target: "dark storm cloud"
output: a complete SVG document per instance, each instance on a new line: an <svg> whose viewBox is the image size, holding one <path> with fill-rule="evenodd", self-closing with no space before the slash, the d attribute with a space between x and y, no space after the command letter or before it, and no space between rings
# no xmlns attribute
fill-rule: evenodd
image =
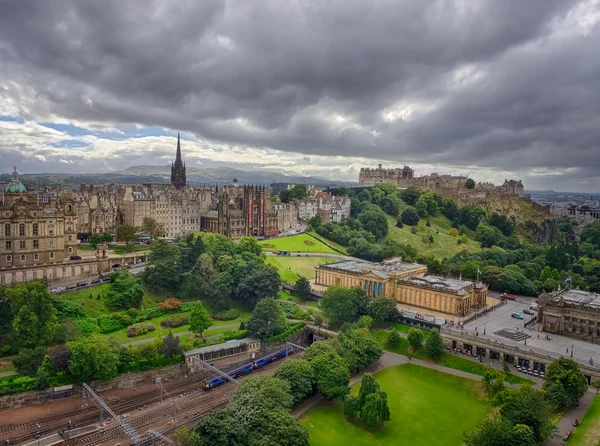
<svg viewBox="0 0 600 446"><path fill-rule="evenodd" d="M26 103L19 112L32 120L54 116L115 126L135 124L181 129L210 140L315 155L341 155L462 166L486 166L526 175L533 169L554 170L572 168L582 178L593 178L600 165L600 65L600 31L594 23L585 33L577 28L578 2L562 0L396 1L359 2L344 0L323 2L237 1L37 1L13 0L0 2L0 80L26 87L30 97L15 97L14 88L5 94L14 101Z"/></svg>

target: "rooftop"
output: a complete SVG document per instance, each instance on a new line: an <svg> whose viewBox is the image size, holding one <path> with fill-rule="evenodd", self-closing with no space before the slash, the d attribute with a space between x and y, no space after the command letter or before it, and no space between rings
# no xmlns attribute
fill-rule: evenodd
<svg viewBox="0 0 600 446"><path fill-rule="evenodd" d="M567 303L577 305L585 306L595 308L600 308L600 294L595 293L586 291L568 289L561 292L556 293L551 300L555 302L559 301L560 297Z"/></svg>
<svg viewBox="0 0 600 446"><path fill-rule="evenodd" d="M217 352L227 349L236 348L250 344L250 343L259 342L258 340L251 338L246 338L239 340L231 340L224 343L213 345L195 349L184 351L183 355L187 357L188 356L192 356L200 354L205 354Z"/></svg>
<svg viewBox="0 0 600 446"><path fill-rule="evenodd" d="M422 285L446 291L459 292L464 289L473 286L473 282L454 279L431 275L427 275L422 277L413 276L403 280L406 282L416 285Z"/></svg>
<svg viewBox="0 0 600 446"><path fill-rule="evenodd" d="M400 260L390 261L379 263L364 261L349 260L347 261L343 261L319 265L319 268L324 269L332 269L358 273L362 273L366 271L370 271L381 278L387 278L390 276L386 273L391 273L404 272L418 269L424 267L424 265L413 263L404 263Z"/></svg>

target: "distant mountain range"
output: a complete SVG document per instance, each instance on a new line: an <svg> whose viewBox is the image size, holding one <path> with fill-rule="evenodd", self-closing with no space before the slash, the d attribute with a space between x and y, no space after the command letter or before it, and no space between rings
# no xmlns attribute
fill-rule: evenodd
<svg viewBox="0 0 600 446"><path fill-rule="evenodd" d="M34 174L20 174L21 180L26 185L36 184L49 185L62 184L76 186L83 184L139 184L151 182L170 182L171 166L152 166L140 165L113 172L101 174L63 174L46 173ZM243 184L262 184L267 185L274 182L305 183L326 183L334 181L320 177L308 177L296 175L286 175L278 172L254 170L244 171L227 167L209 168L204 169L192 167L187 167L187 178L189 185L195 185L215 183L231 183L234 179ZM12 176L3 173L0 177L0 183L9 183Z"/></svg>

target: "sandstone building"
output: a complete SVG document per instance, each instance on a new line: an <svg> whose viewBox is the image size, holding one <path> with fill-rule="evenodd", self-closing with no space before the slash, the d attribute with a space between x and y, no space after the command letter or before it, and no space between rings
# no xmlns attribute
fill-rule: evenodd
<svg viewBox="0 0 600 446"><path fill-rule="evenodd" d="M315 275L315 284L323 286L339 285L348 287L357 286L364 288L368 295L375 296L382 295L394 299L399 303L459 316L466 316L473 307L480 307L486 304L488 290L486 285L469 281L459 280L427 275L427 267L423 265L404 263L399 258L379 263L360 261L344 261L316 266Z"/></svg>
<svg viewBox="0 0 600 446"><path fill-rule="evenodd" d="M545 331L562 335L591 340L600 337L600 294L568 288L541 295L538 299L538 321L542 324Z"/></svg>

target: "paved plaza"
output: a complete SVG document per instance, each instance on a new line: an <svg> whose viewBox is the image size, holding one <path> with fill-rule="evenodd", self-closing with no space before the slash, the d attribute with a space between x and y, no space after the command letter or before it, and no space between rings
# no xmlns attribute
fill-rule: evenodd
<svg viewBox="0 0 600 446"><path fill-rule="evenodd" d="M485 315L465 324L463 331L473 334L477 332L479 337L487 338L506 345L518 346L522 349L530 349L543 355L570 357L573 350L573 358L579 362L589 365L590 357L593 361L594 366L600 366L600 339L596 340L597 344L574 339L564 336L549 334L550 340L545 339L547 333L543 332L537 324L531 328L525 328L523 324L533 316L522 313L530 304L510 301ZM512 329L522 331L531 337L523 341L517 342L494 333L503 329ZM522 320L511 317L512 312L520 312L526 318Z"/></svg>

